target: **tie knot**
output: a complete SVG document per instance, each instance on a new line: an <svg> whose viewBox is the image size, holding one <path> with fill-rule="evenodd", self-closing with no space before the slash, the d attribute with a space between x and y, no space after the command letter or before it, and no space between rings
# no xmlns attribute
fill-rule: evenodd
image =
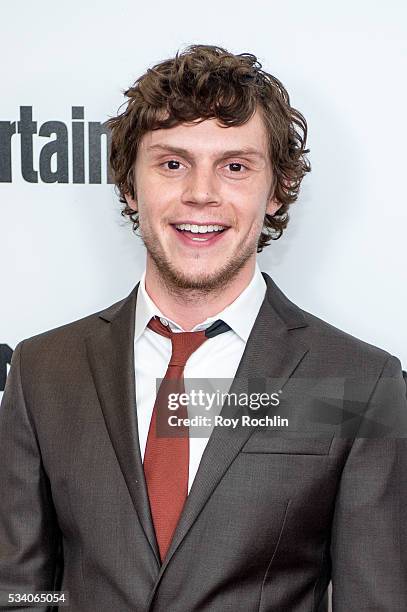
<svg viewBox="0 0 407 612"><path fill-rule="evenodd" d="M187 361L194 351L195 352L207 339L207 337L204 330L193 332L173 332L169 327L165 325L157 318L152 318L148 324L148 327L157 333L170 339L172 344L172 353L169 366L176 366L184 368Z"/></svg>

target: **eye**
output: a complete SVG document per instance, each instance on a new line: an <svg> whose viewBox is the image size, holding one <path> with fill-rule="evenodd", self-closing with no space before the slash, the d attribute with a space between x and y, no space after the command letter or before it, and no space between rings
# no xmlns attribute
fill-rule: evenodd
<svg viewBox="0 0 407 612"><path fill-rule="evenodd" d="M179 161L175 160L169 160L165 162L164 161L163 167L164 165L165 169L172 170L177 170L180 168L181 164Z"/></svg>
<svg viewBox="0 0 407 612"><path fill-rule="evenodd" d="M244 169L247 167L242 164L238 162L233 162L228 164L229 169L233 172L240 173L242 169Z"/></svg>

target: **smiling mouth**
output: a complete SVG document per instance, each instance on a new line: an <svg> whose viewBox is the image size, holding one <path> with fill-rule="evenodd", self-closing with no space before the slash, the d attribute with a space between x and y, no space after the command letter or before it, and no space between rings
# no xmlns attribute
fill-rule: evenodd
<svg viewBox="0 0 407 612"><path fill-rule="evenodd" d="M171 224L180 236L182 238L188 242L199 243L211 243L216 240L229 229L227 226L216 224L207 224L179 223L175 224Z"/></svg>

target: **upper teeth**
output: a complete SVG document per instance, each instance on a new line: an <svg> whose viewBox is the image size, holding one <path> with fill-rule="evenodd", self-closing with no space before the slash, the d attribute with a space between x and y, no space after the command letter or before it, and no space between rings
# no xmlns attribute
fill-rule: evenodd
<svg viewBox="0 0 407 612"><path fill-rule="evenodd" d="M176 224L175 227L179 229L189 231L193 233L203 233L217 231L225 230L224 226L216 225L204 225L184 224Z"/></svg>

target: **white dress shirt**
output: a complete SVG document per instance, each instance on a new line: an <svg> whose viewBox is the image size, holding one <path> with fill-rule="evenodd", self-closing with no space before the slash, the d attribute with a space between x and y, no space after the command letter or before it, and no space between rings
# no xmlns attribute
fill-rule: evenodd
<svg viewBox="0 0 407 612"><path fill-rule="evenodd" d="M219 318L231 326L230 330L207 340L189 357L184 370L185 390L188 391L187 379L233 379L241 359L249 336L266 292L266 283L256 262L255 272L249 284L235 300L223 310L194 327L191 331L204 330ZM144 271L138 291L135 318L135 332L134 349L137 413L140 449L143 460L149 427L156 396L157 378L164 378L172 352L170 339L159 334L146 327L152 317L157 316L175 332L184 332L182 328L162 313L146 292ZM188 494L191 487L209 437L190 437L190 448ZM230 390L223 385L222 390Z"/></svg>

